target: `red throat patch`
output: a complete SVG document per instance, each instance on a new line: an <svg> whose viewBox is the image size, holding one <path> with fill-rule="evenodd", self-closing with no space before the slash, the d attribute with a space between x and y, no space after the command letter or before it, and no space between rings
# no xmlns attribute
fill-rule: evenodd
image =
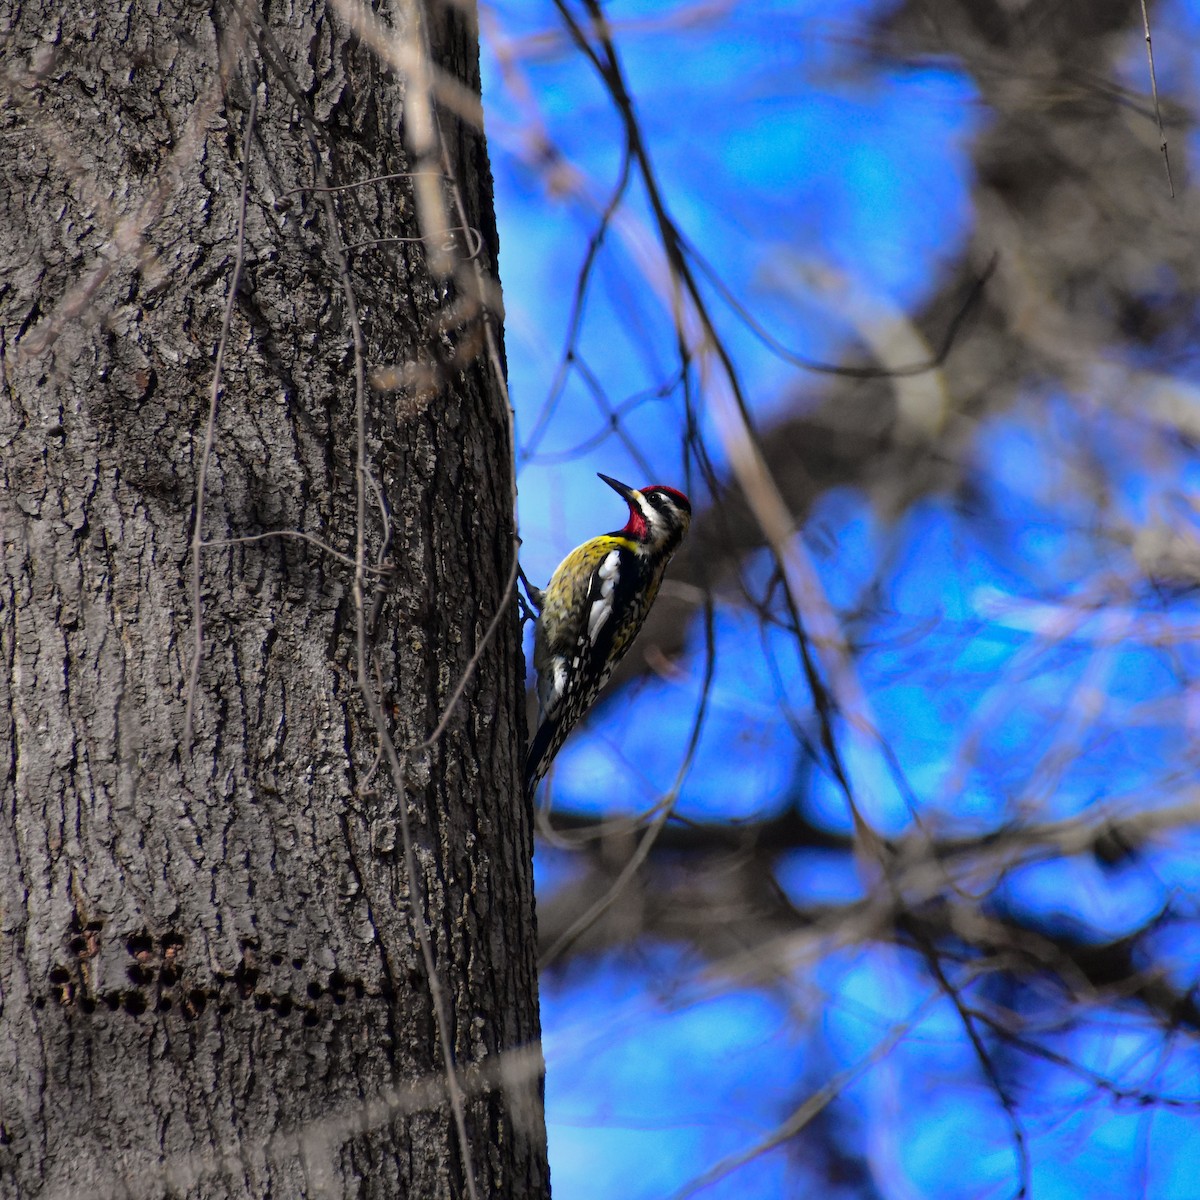
<svg viewBox="0 0 1200 1200"><path fill-rule="evenodd" d="M621 532L629 535L636 540L643 540L647 533L647 524L641 513L634 504L629 504L630 512L628 521Z"/></svg>

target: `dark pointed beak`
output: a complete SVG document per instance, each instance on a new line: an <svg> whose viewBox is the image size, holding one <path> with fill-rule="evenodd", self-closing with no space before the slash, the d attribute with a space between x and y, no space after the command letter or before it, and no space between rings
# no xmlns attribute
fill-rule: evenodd
<svg viewBox="0 0 1200 1200"><path fill-rule="evenodd" d="M598 477L609 486L624 498L631 506L634 502L632 497L635 489L601 473L598 473Z"/></svg>

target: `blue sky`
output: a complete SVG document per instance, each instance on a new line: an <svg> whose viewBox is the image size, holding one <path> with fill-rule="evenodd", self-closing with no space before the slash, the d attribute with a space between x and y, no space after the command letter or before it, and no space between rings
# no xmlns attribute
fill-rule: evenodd
<svg viewBox="0 0 1200 1200"><path fill-rule="evenodd" d="M896 771L867 764L877 827L898 835L919 819L947 832L984 832L1014 821L1054 821L1111 799L1148 806L1176 797L1191 725L1182 719L1192 654L1186 643L1106 636L1090 609L1115 579L1138 575L1132 551L1080 535L1098 519L1076 465L1085 450L1113 487L1104 519L1136 526L1175 498L1196 469L1188 447L1140 446L1137 423L1092 422L1070 396L1038 395L993 418L972 442L968 466L989 521L967 520L951 497L934 495L885 520L862 493L843 488L822 497L802 535L832 602L845 615L882 590L887 602L859 627L857 667ZM853 1073L822 1119L821 1134L869 1163L873 1190L849 1184L838 1196L1010 1197L1017 1161L1009 1119L981 1072L958 1015L910 952L866 944L839 948L830 929L799 953L792 976L752 989L671 945L647 945L550 971L542 981L552 1173L558 1200L670 1197L724 1157L752 1146L830 1079ZM910 312L936 291L972 229L970 142L988 128L989 114L952 60L889 74L858 67L854 34L870 3L743 5L695 27L671 20L682 4L607 4L664 195L686 236L754 316L795 353L832 362L856 343L835 299L839 286ZM511 100L485 42L485 96L490 112L512 398L516 409L523 567L538 581L581 539L624 522L621 503L594 476L598 469L637 485L686 479L671 324L616 235L600 254L572 369L548 410L594 211L547 192L543 177L523 160L520 132L530 113ZM603 706L557 759L554 798L574 811L638 813L678 782L677 812L692 819L771 817L803 791L808 818L835 833L851 830L844 796L793 729L813 731L811 703L791 637L758 621L732 592L715 598L716 675L695 760L679 780L705 677L704 630L692 629L678 671ZM1191 1196L1200 1170L1194 1051L1128 1010L1097 1003L1073 1028L1046 1035L1070 1067L1010 1052L1014 1101L1036 1100L1025 1129L1030 1173L1038 1199L1108 1195ZM1178 909L1155 935L1182 988L1194 984L1198 937L1186 897L1198 882L1178 841L1116 867L1072 858L1011 869L989 901L1101 943ZM604 201L620 169L620 127L586 62L568 49L534 41L521 67L548 134ZM821 382L772 355L711 293L755 416L767 425ZM853 904L869 892L853 860L830 851L782 858L776 880L797 903ZM824 1177L805 1168L803 1138L699 1193L705 1196L803 1196ZM1127 611L1182 629L1197 624L1195 602L1132 594ZM549 4L494 7L509 38L559 28ZM1160 89L1181 77L1179 46L1196 35L1192 11L1162 5L1179 38L1160 54ZM1153 1109L1096 1088L1083 1068L1181 1101ZM569 855L540 850L536 869L543 898L572 874ZM701 427L719 469L724 457L700 400ZM962 995L984 1004L987 982L962 975ZM876 1064L870 1058L899 1022L906 1036ZM644 194L632 187L626 210L648 224ZM1127 87L1144 88L1131 36ZM750 561L746 579L765 580L765 563Z"/></svg>

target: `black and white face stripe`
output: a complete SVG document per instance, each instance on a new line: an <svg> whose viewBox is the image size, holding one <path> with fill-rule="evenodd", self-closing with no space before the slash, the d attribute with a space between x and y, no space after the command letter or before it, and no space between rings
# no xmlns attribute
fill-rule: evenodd
<svg viewBox="0 0 1200 1200"><path fill-rule="evenodd" d="M677 545L690 524L691 510L690 504L681 492L660 486L655 486L632 494L646 527L644 540L656 549Z"/></svg>

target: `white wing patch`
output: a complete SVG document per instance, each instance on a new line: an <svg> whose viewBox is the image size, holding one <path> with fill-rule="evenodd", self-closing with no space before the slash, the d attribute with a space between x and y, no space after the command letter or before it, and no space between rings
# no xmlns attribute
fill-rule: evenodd
<svg viewBox="0 0 1200 1200"><path fill-rule="evenodd" d="M543 717L553 717L561 706L564 695L571 680L577 677L583 660L589 647L593 646L612 614L615 587L619 576L620 552L614 548L602 559L595 576L600 585L598 595L589 608L585 629L580 630L578 641L570 658L561 654L553 655L543 670L539 673L538 690L540 707Z"/></svg>
<svg viewBox="0 0 1200 1200"><path fill-rule="evenodd" d="M611 602L602 597L592 603L588 623L588 640L594 643L611 613Z"/></svg>
<svg viewBox="0 0 1200 1200"><path fill-rule="evenodd" d="M539 704L543 715L552 716L559 705L568 681L568 665L565 657L556 655L552 659L548 669L539 678Z"/></svg>
<svg viewBox="0 0 1200 1200"><path fill-rule="evenodd" d="M620 554L618 550L612 550L602 561L597 571L597 576L601 582L599 597L592 603L588 617L587 638L594 645L599 635L612 613L613 594L619 571Z"/></svg>

